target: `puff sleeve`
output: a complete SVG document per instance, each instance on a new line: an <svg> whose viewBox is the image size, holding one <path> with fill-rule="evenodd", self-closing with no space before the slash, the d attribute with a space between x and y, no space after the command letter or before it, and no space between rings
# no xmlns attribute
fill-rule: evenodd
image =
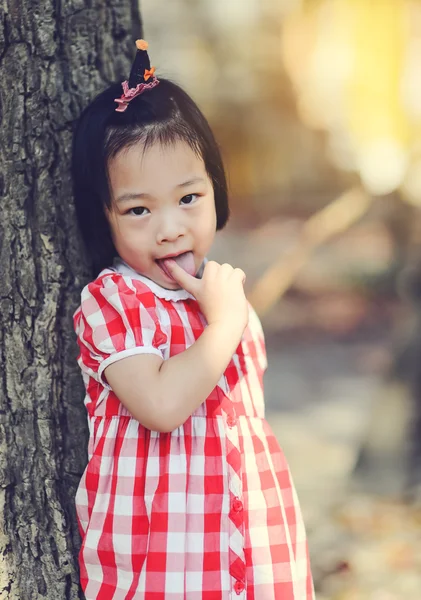
<svg viewBox="0 0 421 600"><path fill-rule="evenodd" d="M145 285L118 274L113 273L91 282L82 290L80 307L75 312L73 318L75 331L80 351L77 361L82 371L92 377L106 388L111 389L104 375L105 368L114 362L135 354L155 354L164 358L167 341L167 336L161 328L157 314L156 297Z"/></svg>

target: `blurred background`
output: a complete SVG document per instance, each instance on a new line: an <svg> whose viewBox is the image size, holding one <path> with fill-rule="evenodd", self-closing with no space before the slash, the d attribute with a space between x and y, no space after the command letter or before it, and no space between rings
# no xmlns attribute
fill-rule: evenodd
<svg viewBox="0 0 421 600"><path fill-rule="evenodd" d="M265 381L267 416L288 458L306 519L318 600L421 600L421 377L418 371L421 357L421 0L272 0L141 0L144 34L150 45L150 56L159 73L185 86L207 116L221 145L228 173L232 216L228 227L219 234L211 257L243 268L247 274L247 293L262 320L266 336L269 366Z"/></svg>

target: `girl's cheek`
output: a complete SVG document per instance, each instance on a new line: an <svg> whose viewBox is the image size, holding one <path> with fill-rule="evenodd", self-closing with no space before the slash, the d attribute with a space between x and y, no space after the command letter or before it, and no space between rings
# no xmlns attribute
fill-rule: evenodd
<svg viewBox="0 0 421 600"><path fill-rule="evenodd" d="M128 221L127 226L129 231L130 230L137 231L146 229L148 226L147 220L143 218L139 217L140 218L133 217L132 219Z"/></svg>

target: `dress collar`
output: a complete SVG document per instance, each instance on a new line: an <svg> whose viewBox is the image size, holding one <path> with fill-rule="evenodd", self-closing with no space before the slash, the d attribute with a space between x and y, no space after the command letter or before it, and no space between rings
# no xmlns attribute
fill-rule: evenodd
<svg viewBox="0 0 421 600"><path fill-rule="evenodd" d="M113 263L113 269L124 275L141 281L159 298L170 301L176 301L190 299L195 299L193 295L183 289L173 290L164 288L150 279L140 274L133 269L124 261L120 257L115 257ZM203 268L207 261L206 257L197 275L201 277L203 272Z"/></svg>

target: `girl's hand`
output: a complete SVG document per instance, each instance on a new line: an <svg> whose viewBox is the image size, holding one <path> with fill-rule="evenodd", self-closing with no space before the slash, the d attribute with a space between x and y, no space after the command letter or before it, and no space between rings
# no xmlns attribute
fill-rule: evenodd
<svg viewBox="0 0 421 600"><path fill-rule="evenodd" d="M196 298L204 315L208 321L208 325L198 339L185 350L165 360L155 354L139 354L126 357L107 366L104 372L111 387L124 406L142 425L154 431L171 432L182 425L206 399L215 387L225 371L237 348L248 320L248 306L243 289L245 274L239 269L235 269L228 264L220 265L214 261L206 264L202 279L197 279L182 269L174 260L166 259L165 266L179 284Z"/></svg>
<svg viewBox="0 0 421 600"><path fill-rule="evenodd" d="M166 260L166 266L176 282L195 297L209 325L218 324L230 330L240 339L248 322L248 306L243 287L246 277L243 271L228 264L221 265L214 261L209 261L205 266L202 279L197 279L186 272L173 260Z"/></svg>

